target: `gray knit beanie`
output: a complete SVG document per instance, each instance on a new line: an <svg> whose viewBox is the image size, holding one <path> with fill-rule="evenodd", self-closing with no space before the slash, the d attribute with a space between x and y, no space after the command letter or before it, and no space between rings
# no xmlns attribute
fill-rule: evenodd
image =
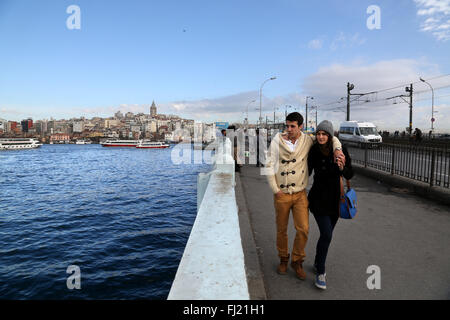
<svg viewBox="0 0 450 320"><path fill-rule="evenodd" d="M320 131L324 131L330 135L330 137L333 137L334 135L333 126L331 122L327 120L325 120L321 122L317 127L316 133Z"/></svg>

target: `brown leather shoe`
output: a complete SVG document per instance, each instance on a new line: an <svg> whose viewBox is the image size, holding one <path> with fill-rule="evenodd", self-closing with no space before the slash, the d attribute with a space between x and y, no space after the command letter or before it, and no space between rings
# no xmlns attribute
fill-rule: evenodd
<svg viewBox="0 0 450 320"><path fill-rule="evenodd" d="M287 274L287 270L289 259L289 255L286 257L281 257L280 259L280 263L277 269L277 273L281 275L285 275Z"/></svg>
<svg viewBox="0 0 450 320"><path fill-rule="evenodd" d="M302 261L298 260L299 261L292 261L291 263L291 267L295 270L296 274L299 279L304 280L306 279L306 274L302 266Z"/></svg>

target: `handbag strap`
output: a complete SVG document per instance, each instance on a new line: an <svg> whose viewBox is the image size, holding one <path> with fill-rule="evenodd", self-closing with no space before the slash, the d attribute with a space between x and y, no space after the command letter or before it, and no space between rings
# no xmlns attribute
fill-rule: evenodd
<svg viewBox="0 0 450 320"><path fill-rule="evenodd" d="M345 197L344 185L343 180L344 179L341 175L340 177L340 191L341 199ZM350 181L346 179L347 191L351 189L350 182Z"/></svg>

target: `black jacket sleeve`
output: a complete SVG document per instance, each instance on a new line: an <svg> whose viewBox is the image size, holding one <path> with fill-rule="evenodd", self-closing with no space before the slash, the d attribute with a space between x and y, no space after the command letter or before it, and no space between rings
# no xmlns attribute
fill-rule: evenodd
<svg viewBox="0 0 450 320"><path fill-rule="evenodd" d="M345 165L341 175L343 175L345 179L350 180L354 175L354 173L351 162L351 158L346 147L344 145L342 149L345 157Z"/></svg>
<svg viewBox="0 0 450 320"><path fill-rule="evenodd" d="M308 166L309 176L311 175L313 171L314 161L314 145L313 146L310 150L308 156Z"/></svg>

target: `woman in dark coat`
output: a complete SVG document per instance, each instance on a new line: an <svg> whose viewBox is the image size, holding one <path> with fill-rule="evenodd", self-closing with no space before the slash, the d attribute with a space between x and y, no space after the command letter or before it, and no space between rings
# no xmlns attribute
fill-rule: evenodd
<svg viewBox="0 0 450 320"><path fill-rule="evenodd" d="M325 268L325 263L328 250L332 238L332 234L339 217L339 203L341 191L340 186L340 177L350 180L353 176L350 156L346 148L342 150L345 156L345 160L339 159L334 163L333 158L332 145L331 143L333 135L333 127L331 122L325 120L318 125L316 132L316 142L311 149L308 156L308 166L310 175L314 170L314 180L313 185L308 195L309 205L310 212L312 212L320 230L320 237L317 244L315 261L314 265L317 271L315 282L316 286L322 289L326 289Z"/></svg>

